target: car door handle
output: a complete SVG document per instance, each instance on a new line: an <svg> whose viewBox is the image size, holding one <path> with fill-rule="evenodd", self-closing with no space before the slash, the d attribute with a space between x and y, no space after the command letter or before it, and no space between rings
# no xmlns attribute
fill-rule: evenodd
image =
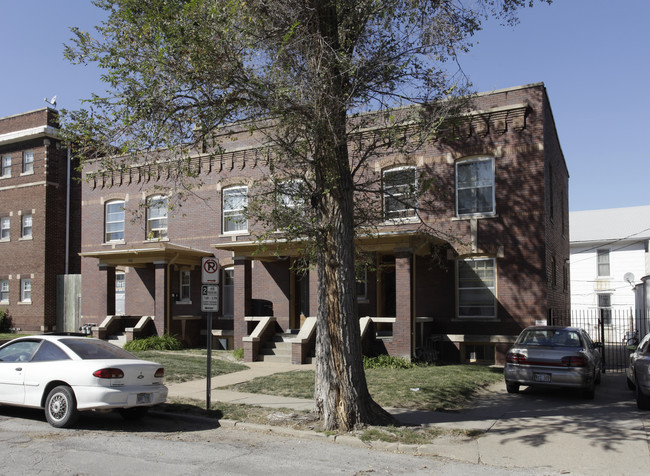
<svg viewBox="0 0 650 476"><path fill-rule="evenodd" d="M14 370L18 371L22 371L23 370L22 367L19 367Z"/></svg>

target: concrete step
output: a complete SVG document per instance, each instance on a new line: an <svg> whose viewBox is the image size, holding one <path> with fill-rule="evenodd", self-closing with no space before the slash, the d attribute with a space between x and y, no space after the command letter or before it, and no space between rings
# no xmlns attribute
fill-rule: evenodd
<svg viewBox="0 0 650 476"><path fill-rule="evenodd" d="M108 337L107 342L108 342L119 347L123 347L126 343L126 336L122 333L123 334L118 334L112 335Z"/></svg>

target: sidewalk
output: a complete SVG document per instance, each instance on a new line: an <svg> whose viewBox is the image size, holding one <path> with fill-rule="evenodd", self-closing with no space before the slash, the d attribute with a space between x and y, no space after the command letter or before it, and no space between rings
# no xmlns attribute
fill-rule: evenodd
<svg viewBox="0 0 650 476"><path fill-rule="evenodd" d="M583 400L579 393L525 390L517 395L507 394L504 383L498 383L488 388L476 397L472 407L459 412L434 412L387 408L403 424L417 426L432 426L450 429L478 430L481 435L474 439L449 436L437 439L433 444L416 446L381 443L364 444L354 437L342 436L335 441L421 455L448 458L465 462L511 468L525 468L545 474L600 475L646 475L650 464L650 412L641 412L636 409L632 392L627 389L624 374L605 374L593 400ZM314 369L313 365L294 366L282 363L255 362L247 364L250 369L216 377L211 380L211 400L299 410L313 410L313 400L234 392L217 388L280 372ZM206 400L206 380L169 385L169 397L184 397Z"/></svg>

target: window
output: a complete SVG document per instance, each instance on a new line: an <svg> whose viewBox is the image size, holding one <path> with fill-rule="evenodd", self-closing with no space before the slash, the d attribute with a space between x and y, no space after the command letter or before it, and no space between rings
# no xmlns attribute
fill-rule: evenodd
<svg viewBox="0 0 650 476"><path fill-rule="evenodd" d="M106 203L105 208L105 242L118 241L124 241L124 223L125 219L124 206L124 201L120 200L114 200Z"/></svg>
<svg viewBox="0 0 650 476"><path fill-rule="evenodd" d="M494 201L494 162L492 158L478 158L476 159L465 160L456 163L456 196L457 216L495 213Z"/></svg>
<svg viewBox="0 0 650 476"><path fill-rule="evenodd" d="M166 197L159 195L148 198L147 217L147 239L152 240L159 240L167 238L168 222L167 216L168 210Z"/></svg>
<svg viewBox="0 0 650 476"><path fill-rule="evenodd" d="M385 219L396 219L413 217L416 215L417 197L416 167L400 167L394 169L383 171L383 199L384 215Z"/></svg>
<svg viewBox="0 0 650 476"><path fill-rule="evenodd" d="M3 155L1 159L0 175L2 178L6 178L11 177L11 156L9 155Z"/></svg>
<svg viewBox="0 0 650 476"><path fill-rule="evenodd" d="M362 301L367 299L367 285L368 281L367 272L367 268L365 267L361 270L359 270L359 273L356 278L356 288L357 300Z"/></svg>
<svg viewBox="0 0 650 476"><path fill-rule="evenodd" d="M597 250L597 268L598 276L603 276L605 277L610 276L610 250Z"/></svg>
<svg viewBox="0 0 650 476"><path fill-rule="evenodd" d="M0 241L9 241L10 239L10 217L1 217L0 220Z"/></svg>
<svg viewBox="0 0 650 476"><path fill-rule="evenodd" d="M23 153L23 165L22 172L26 174L33 173L34 171L33 166L34 168L34 156L33 151L26 151L24 152Z"/></svg>
<svg viewBox="0 0 650 476"><path fill-rule="evenodd" d="M604 325L611 325L612 323L611 294L598 294L598 306L601 320Z"/></svg>
<svg viewBox="0 0 650 476"><path fill-rule="evenodd" d="M22 215L22 220L21 237L24 238L32 238L32 215L30 214L24 214L26 215Z"/></svg>
<svg viewBox="0 0 650 476"><path fill-rule="evenodd" d="M0 280L0 302L4 303L8 303L9 301L9 281L7 280Z"/></svg>
<svg viewBox="0 0 650 476"><path fill-rule="evenodd" d="M222 193L223 201L222 207L223 211L223 233L245 232L248 228L248 221L245 216L245 212L248 205L248 186L239 186L224 189Z"/></svg>
<svg viewBox="0 0 650 476"><path fill-rule="evenodd" d="M27 302L27 303L31 302L31 279L21 279L20 284L21 282L21 299L20 297L21 302Z"/></svg>
<svg viewBox="0 0 650 476"><path fill-rule="evenodd" d="M180 284L179 301L191 301L191 296L190 292L191 288L190 279L190 270L181 270L180 273Z"/></svg>
<svg viewBox="0 0 650 476"><path fill-rule="evenodd" d="M495 264L495 259L490 258L486 259L478 259L458 260L457 265L458 317L470 317L489 318L496 317L496 302L495 291L496 287Z"/></svg>

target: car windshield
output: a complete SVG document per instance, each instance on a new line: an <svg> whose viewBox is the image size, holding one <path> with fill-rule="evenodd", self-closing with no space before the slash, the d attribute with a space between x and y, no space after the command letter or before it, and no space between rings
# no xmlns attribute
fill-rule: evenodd
<svg viewBox="0 0 650 476"><path fill-rule="evenodd" d="M58 342L68 347L82 359L86 360L109 359L133 359L137 358L130 353L118 347L103 341L92 340L85 338L78 339L62 339Z"/></svg>
<svg viewBox="0 0 650 476"><path fill-rule="evenodd" d="M519 345L540 346L580 347L581 343L580 337L578 332L574 330L562 329L530 329L523 332L518 343Z"/></svg>

